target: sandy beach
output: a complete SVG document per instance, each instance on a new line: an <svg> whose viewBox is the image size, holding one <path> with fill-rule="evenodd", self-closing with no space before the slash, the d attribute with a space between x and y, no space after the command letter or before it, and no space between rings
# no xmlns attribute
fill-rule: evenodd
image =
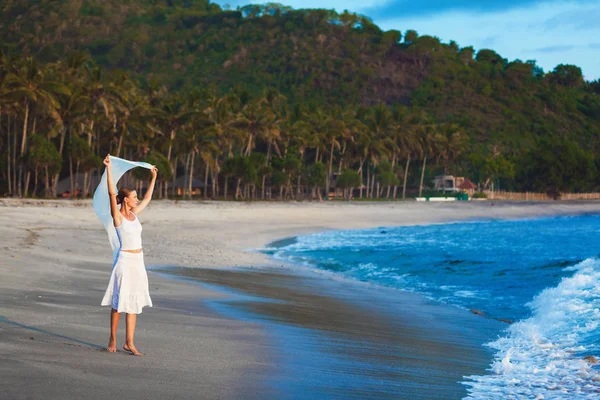
<svg viewBox="0 0 600 400"><path fill-rule="evenodd" d="M465 389L457 382L465 375L484 372L490 361L489 351L480 346L502 330L505 324L456 308L441 305L414 294L329 278L282 263L258 251L273 241L325 230L436 223L477 219L520 218L600 212L600 202L512 203L507 202L433 203L245 203L153 201L142 216L144 251L154 308L146 309L137 321L136 346L147 355L135 358L122 351L112 355L103 350L108 340L109 309L99 306L110 274L111 253L106 234L91 208L91 201L48 201L1 199L0 204L0 379L0 397L9 399L86 398L207 398L214 399L290 398L462 398ZM124 340L124 319L119 328L119 341Z"/></svg>

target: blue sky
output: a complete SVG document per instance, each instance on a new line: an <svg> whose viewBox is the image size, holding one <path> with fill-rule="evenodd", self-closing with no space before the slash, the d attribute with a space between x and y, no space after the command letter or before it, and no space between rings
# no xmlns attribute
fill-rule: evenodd
<svg viewBox="0 0 600 400"><path fill-rule="evenodd" d="M404 32L409 29L414 29L420 34L438 36L444 43L454 39L460 46L472 46L476 49L491 48L510 61L518 58L524 61L533 59L547 72L559 64L575 64L582 68L585 78L589 80L600 78L600 0L568 0L564 1L548 0L459 0L453 1L433 0L283 0L280 3L297 8L325 8L340 11L347 10L368 16L384 30L395 29ZM220 5L228 4L233 8L250 2L235 0L217 0Z"/></svg>

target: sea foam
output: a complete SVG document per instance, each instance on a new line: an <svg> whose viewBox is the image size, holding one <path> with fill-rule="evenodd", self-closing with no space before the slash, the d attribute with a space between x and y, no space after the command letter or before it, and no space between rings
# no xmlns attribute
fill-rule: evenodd
<svg viewBox="0 0 600 400"><path fill-rule="evenodd" d="M466 377L467 381L462 383L468 386L468 399L600 399L600 373L596 357L600 357L599 351L597 327L600 322L600 261L596 259L588 259L569 269L577 272L571 277L563 278L557 287L545 289L528 304L532 312L531 317L515 323L508 328L505 336L487 345L497 351L488 375Z"/></svg>

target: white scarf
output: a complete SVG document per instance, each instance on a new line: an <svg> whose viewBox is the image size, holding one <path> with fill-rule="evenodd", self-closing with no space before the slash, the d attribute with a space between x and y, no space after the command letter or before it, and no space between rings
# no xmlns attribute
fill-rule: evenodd
<svg viewBox="0 0 600 400"><path fill-rule="evenodd" d="M93 207L96 214L106 229L111 247L113 251L113 261L116 262L118 253L120 249L120 243L113 221L110 208L110 201L107 184L107 173L105 169L99 184L94 194L93 201ZM116 184L123 175L129 170L136 167L140 167L152 169L152 165L145 162L136 162L123 159L116 157L110 156L113 182L115 186L113 189L116 194L117 190Z"/></svg>

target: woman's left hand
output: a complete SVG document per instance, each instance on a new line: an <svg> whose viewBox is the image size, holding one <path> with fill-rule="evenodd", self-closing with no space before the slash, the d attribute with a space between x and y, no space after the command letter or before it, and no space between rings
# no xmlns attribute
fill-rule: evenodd
<svg viewBox="0 0 600 400"><path fill-rule="evenodd" d="M153 179L157 177L158 169L157 170L156 166L153 166L151 170L152 177Z"/></svg>

